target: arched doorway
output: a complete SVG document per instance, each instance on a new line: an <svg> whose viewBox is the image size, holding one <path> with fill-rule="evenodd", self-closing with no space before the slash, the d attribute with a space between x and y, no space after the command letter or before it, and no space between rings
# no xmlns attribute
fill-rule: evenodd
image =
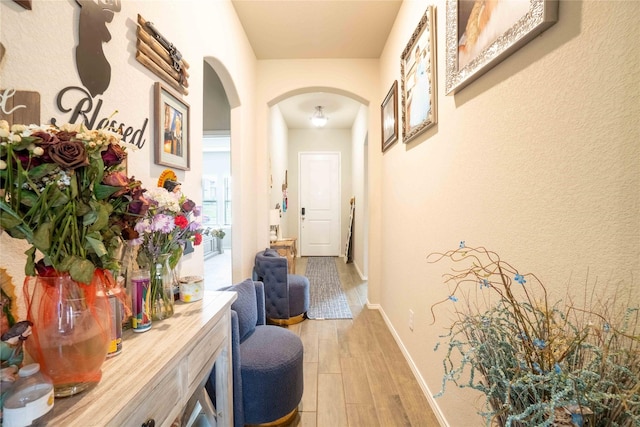
<svg viewBox="0 0 640 427"><path fill-rule="evenodd" d="M202 184L202 226L210 231L203 239L204 257L204 281L207 290L215 290L232 284L233 225L232 210L233 196L231 162L231 103L223 79L227 77L226 70L215 59L204 59L203 64L203 98L202 159L203 163Z"/></svg>
<svg viewBox="0 0 640 427"><path fill-rule="evenodd" d="M299 162L299 153L338 153L341 160L340 171L340 250L342 256L348 234L350 211L350 199L356 198L356 225L359 231L355 234L357 255L354 261L362 278L366 278L368 266L367 230L368 226L367 193L367 150L369 113L368 102L356 95L332 88L314 87L295 90L282 95L269 102L269 175L270 183L269 208L286 207L282 214L280 225L282 237L295 237L298 241L298 255L304 255L304 235L302 210L299 178L304 175ZM327 124L321 128L314 127L310 120L316 106L321 106L328 118Z"/></svg>

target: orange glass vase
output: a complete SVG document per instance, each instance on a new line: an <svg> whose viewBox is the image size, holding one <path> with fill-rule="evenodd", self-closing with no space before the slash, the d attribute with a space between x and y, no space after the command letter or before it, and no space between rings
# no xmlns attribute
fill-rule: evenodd
<svg viewBox="0 0 640 427"><path fill-rule="evenodd" d="M101 380L101 367L106 358L109 349L111 324L109 302L105 290L106 280L113 280L109 272L96 269L91 284L77 283L67 273L48 277L38 276L26 277L24 284L24 292L27 304L27 318L33 323L32 334L25 342L26 349L33 359L40 364L41 371L52 379L54 386L54 396L59 397L70 396L81 392Z"/></svg>

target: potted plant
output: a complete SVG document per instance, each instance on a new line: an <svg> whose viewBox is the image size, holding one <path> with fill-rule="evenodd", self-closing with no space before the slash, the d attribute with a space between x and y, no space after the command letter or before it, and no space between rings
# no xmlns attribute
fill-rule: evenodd
<svg viewBox="0 0 640 427"><path fill-rule="evenodd" d="M543 283L532 273L522 274L510 264L500 259L499 255L482 247L469 249L462 241L458 249L429 255L428 262L437 262L447 259L453 262L452 274L443 276L450 289L449 297L435 305L452 304L456 319L445 336L444 374L441 391L436 397L443 395L447 384L452 382L459 387L469 387L484 393L486 408L480 413L489 425L509 426L640 426L640 310L636 299L624 297L622 301L601 301L596 298L583 305L574 305L571 298L552 302Z"/></svg>
<svg viewBox="0 0 640 427"><path fill-rule="evenodd" d="M212 234L216 240L216 247L217 251L221 254L223 253L222 240L225 237L226 233L221 229L215 229L217 230L213 230Z"/></svg>

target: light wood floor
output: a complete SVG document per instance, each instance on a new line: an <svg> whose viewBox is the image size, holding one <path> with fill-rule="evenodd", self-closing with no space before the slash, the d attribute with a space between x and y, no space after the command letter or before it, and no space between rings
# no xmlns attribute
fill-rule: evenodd
<svg viewBox="0 0 640 427"><path fill-rule="evenodd" d="M304 393L299 408L299 416L292 422L291 427L392 427L396 426L439 427L438 422L412 372L379 312L366 308L367 282L361 280L353 264L345 264L342 258L336 258L336 265L353 314L353 319L343 320L306 320L289 328L301 337L304 345ZM298 258L296 269L297 274L304 274L307 258Z"/></svg>

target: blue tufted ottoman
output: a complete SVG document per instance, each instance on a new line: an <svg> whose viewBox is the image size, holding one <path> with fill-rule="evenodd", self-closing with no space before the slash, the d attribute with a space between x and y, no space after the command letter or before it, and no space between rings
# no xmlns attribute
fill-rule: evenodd
<svg viewBox="0 0 640 427"><path fill-rule="evenodd" d="M277 326L269 325L256 326L256 330L253 334L240 344L244 413L245 411L245 424L259 424L279 420L283 422L296 415L298 404L301 400L303 388L303 347L300 338L288 330Z"/></svg>
<svg viewBox="0 0 640 427"><path fill-rule="evenodd" d="M263 251L258 252L255 257L254 272L254 279L264 282L267 319L269 323L280 325L290 325L304 321L310 303L310 284L308 278L302 275L288 274L288 268L287 259L279 255L275 250L268 248Z"/></svg>
<svg viewBox="0 0 640 427"><path fill-rule="evenodd" d="M269 426L284 425L296 416L297 408L303 393L303 345L299 337L289 330L278 326L266 325L264 286L262 282L256 282L248 279L243 282L221 290L237 292L238 296L231 308L234 426L269 424ZM212 394L214 389L215 375L211 375L207 389Z"/></svg>

